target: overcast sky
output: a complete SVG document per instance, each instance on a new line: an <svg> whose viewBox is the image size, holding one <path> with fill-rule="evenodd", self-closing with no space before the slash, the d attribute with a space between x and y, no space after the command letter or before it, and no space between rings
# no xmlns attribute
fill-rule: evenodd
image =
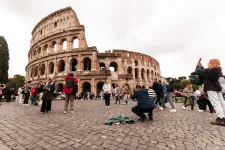
<svg viewBox="0 0 225 150"><path fill-rule="evenodd" d="M0 0L0 35L4 36L8 42L10 53L10 66L9 75L20 74L25 75L25 67L28 61L27 55L30 47L31 32L35 25L44 17L52 12L65 7L71 6L75 11L81 24L85 25L87 42L89 46L96 46L100 52L110 49L123 49L141 52L152 56L158 60L161 66L161 72L162 76L169 77L188 76L193 70L197 61L201 56L203 65L207 65L209 58L219 58L223 68L225 64L225 8L225 0L65 0L4 0Z"/></svg>

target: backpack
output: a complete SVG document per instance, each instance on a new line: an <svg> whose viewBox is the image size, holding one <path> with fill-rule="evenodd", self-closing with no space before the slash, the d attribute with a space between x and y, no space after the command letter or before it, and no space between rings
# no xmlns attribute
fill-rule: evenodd
<svg viewBox="0 0 225 150"><path fill-rule="evenodd" d="M31 94L35 94L36 92L36 88L32 88L31 90Z"/></svg>
<svg viewBox="0 0 225 150"><path fill-rule="evenodd" d="M167 92L171 93L174 92L174 88L172 86L168 85L167 86Z"/></svg>
<svg viewBox="0 0 225 150"><path fill-rule="evenodd" d="M76 82L74 82L73 91L74 96L78 91L78 86Z"/></svg>

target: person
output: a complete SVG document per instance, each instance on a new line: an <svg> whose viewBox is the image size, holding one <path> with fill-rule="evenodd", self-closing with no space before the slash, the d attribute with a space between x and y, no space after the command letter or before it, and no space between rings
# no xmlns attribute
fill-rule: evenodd
<svg viewBox="0 0 225 150"><path fill-rule="evenodd" d="M160 85L161 85L157 80L157 78L155 78L152 88L155 92L157 96L157 98L155 102L155 104L161 106L162 102L161 104L160 98L161 100L160 87L161 89Z"/></svg>
<svg viewBox="0 0 225 150"><path fill-rule="evenodd" d="M23 95L22 90L23 92L22 87L19 87L18 90L18 103L21 104L22 104L22 97Z"/></svg>
<svg viewBox="0 0 225 150"><path fill-rule="evenodd" d="M42 105L42 98L44 90L45 84L45 82L44 84L41 80L38 85L38 89L37 87L38 91L38 95L39 101L38 105Z"/></svg>
<svg viewBox="0 0 225 150"><path fill-rule="evenodd" d="M34 105L36 104L37 92L37 86L35 83L32 87L31 91L31 95L30 100L31 98L31 104Z"/></svg>
<svg viewBox="0 0 225 150"><path fill-rule="evenodd" d="M158 98L156 93L153 89L153 86L149 86L148 92L150 100L151 98L153 102L154 100L154 103L157 99ZM156 103L156 105L157 105L157 104Z"/></svg>
<svg viewBox="0 0 225 150"><path fill-rule="evenodd" d="M29 106L28 103L30 95L31 89L31 81L27 81L29 82L25 82L24 91L25 99L24 97L24 102L23 106Z"/></svg>
<svg viewBox="0 0 225 150"><path fill-rule="evenodd" d="M120 105L120 89L118 85L116 83L115 88L115 97L116 101L115 104L117 104L117 100L118 101Z"/></svg>
<svg viewBox="0 0 225 150"><path fill-rule="evenodd" d="M1 106L1 102L3 94L3 90L6 88L5 84L0 84L0 104Z"/></svg>
<svg viewBox="0 0 225 150"><path fill-rule="evenodd" d="M199 76L199 78L204 78L204 92L205 90L207 94L210 101L216 112L216 115L217 117L215 121L210 123L216 125L225 126L225 102L222 95L222 88L219 82L219 78L221 75L222 70L220 65L220 61L217 59L211 59L208 63L208 68L204 69L204 68L199 61L197 64L197 68L203 68L195 74Z"/></svg>
<svg viewBox="0 0 225 150"><path fill-rule="evenodd" d="M77 85L78 81L78 80L74 78L74 77L73 73L68 73L68 74L65 78L64 86L63 90L63 94L64 92L66 97L65 98L64 110L64 114L66 114L68 110L68 106L70 102L70 112L73 113L74 113L74 99L76 94L74 88L76 83Z"/></svg>
<svg viewBox="0 0 225 150"><path fill-rule="evenodd" d="M110 83L110 79L108 78L107 78L104 85L103 86L102 90L103 88L103 90L105 102L105 108L110 108L110 96L112 91L112 87Z"/></svg>
<svg viewBox="0 0 225 150"><path fill-rule="evenodd" d="M42 113L48 112L47 113L51 111L51 106L54 93L55 88L54 77L53 75L49 75L48 77L48 81L45 86L44 88L44 92L42 98L41 114Z"/></svg>
<svg viewBox="0 0 225 150"><path fill-rule="evenodd" d="M169 87L170 87L166 81L165 77L164 79L163 77L163 85L162 83L163 89L163 93L164 95L162 105L160 108L160 110L164 110L162 109L166 106L165 105L166 100L169 102L172 107L172 111L171 109L170 112L176 112L176 109L172 101L170 96L170 92Z"/></svg>
<svg viewBox="0 0 225 150"><path fill-rule="evenodd" d="M148 119L147 118L145 114L143 113L148 113L149 120L153 120L153 111L155 107L154 100L150 97L148 89L147 90L145 86L142 86L142 89L141 86L136 86L136 90L132 96L131 95L131 99L136 99L137 101L137 105L135 106L131 109L133 113L140 117L138 120L142 122L143 122Z"/></svg>
<svg viewBox="0 0 225 150"><path fill-rule="evenodd" d="M183 91L183 94L185 98L184 105L181 107L185 110L187 106L191 106L191 110L194 110L194 92L192 86L191 82L190 84L189 82L186 87ZM190 103L189 104L185 104L187 103L187 99L189 99Z"/></svg>
<svg viewBox="0 0 225 150"><path fill-rule="evenodd" d="M221 73L219 79L220 80L218 80L222 89L222 94L225 99L225 79L222 72Z"/></svg>

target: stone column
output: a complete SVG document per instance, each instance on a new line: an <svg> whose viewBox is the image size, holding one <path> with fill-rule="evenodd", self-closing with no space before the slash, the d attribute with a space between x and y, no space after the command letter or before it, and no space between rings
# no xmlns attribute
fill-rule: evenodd
<svg viewBox="0 0 225 150"><path fill-rule="evenodd" d="M58 66L57 68L58 64L57 59L55 57L54 66L54 76L56 76L58 71Z"/></svg>
<svg viewBox="0 0 225 150"><path fill-rule="evenodd" d="M82 65L81 54L78 55L78 61L77 59L78 64L77 67L78 65L77 71L82 71Z"/></svg>
<svg viewBox="0 0 225 150"><path fill-rule="evenodd" d="M138 68L138 80L142 80L141 72L141 68L139 66Z"/></svg>
<svg viewBox="0 0 225 150"><path fill-rule="evenodd" d="M57 40L57 44L55 45L57 45L56 52L58 52L62 51L63 47L62 48L62 44L60 40Z"/></svg>
<svg viewBox="0 0 225 150"><path fill-rule="evenodd" d="M96 92L95 88L96 84L95 86L95 80L96 79L92 78L92 81L91 86L92 84L91 88L91 92L95 93Z"/></svg>
<svg viewBox="0 0 225 150"><path fill-rule="evenodd" d="M92 55L92 61L91 70L96 70L97 64L97 60L96 53L95 51Z"/></svg>
<svg viewBox="0 0 225 150"><path fill-rule="evenodd" d="M48 60L45 64L45 77L46 79L49 71Z"/></svg>
<svg viewBox="0 0 225 150"><path fill-rule="evenodd" d="M70 71L69 66L70 68L69 60L68 56L66 56L65 61L65 71L66 73Z"/></svg>

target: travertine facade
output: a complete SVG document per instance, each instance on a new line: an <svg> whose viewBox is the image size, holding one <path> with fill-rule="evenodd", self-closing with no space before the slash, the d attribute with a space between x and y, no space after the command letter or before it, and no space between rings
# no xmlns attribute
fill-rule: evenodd
<svg viewBox="0 0 225 150"><path fill-rule="evenodd" d="M120 86L125 83L129 84L131 88L135 87L138 84L142 85L145 84L151 84L154 78L160 78L160 67L158 62L150 56L135 52L124 50L119 50L107 51L104 53L99 53L96 47L88 47L85 36L85 30L84 26L80 24L76 14L71 7L68 7L54 12L41 20L35 27L32 32L31 48L28 54L29 60L28 64L26 67L26 79L34 81L46 80L49 74L54 74L58 91L62 89L62 85L64 78L68 71L75 73L79 80L79 93L82 91L91 91L97 94L106 78L111 77L112 81L112 84L117 84ZM105 68L114 67L114 72L101 70L104 65Z"/></svg>

